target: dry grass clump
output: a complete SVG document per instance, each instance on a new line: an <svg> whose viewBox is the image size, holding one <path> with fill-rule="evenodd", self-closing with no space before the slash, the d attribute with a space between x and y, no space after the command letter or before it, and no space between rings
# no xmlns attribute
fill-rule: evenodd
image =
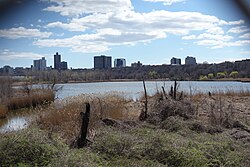
<svg viewBox="0 0 250 167"><path fill-rule="evenodd" d="M22 108L35 107L38 105L47 103L53 101L54 101L55 95L53 91L45 89L34 89L36 90L31 90L33 91L29 94L28 95L26 94L19 95L15 97L9 98L10 99L6 102L6 106L7 106L9 110L14 110Z"/></svg>
<svg viewBox="0 0 250 167"><path fill-rule="evenodd" d="M64 138L68 144L72 143L78 135L80 130L80 112L85 112L85 103L90 103L90 114L89 135L92 135L94 133L94 129L100 126L100 120L107 118L118 119L127 119L127 113L125 105L130 102L130 101L117 94L111 93L104 95L82 95L75 97L70 97L65 99L61 101L57 101L43 112L41 112L37 122L42 128L50 130L52 132L56 132L60 134Z"/></svg>
<svg viewBox="0 0 250 167"><path fill-rule="evenodd" d="M12 79L9 77L0 76L0 101L10 97L13 95L12 83L13 83Z"/></svg>
<svg viewBox="0 0 250 167"><path fill-rule="evenodd" d="M175 100L169 97L165 98L163 98L161 94L155 94L157 95L153 96L149 99L149 115L147 119L147 120L149 123L158 124L166 119L171 116L179 116L185 119L187 119L192 118L195 114L195 109L193 105L189 101L185 100Z"/></svg>
<svg viewBox="0 0 250 167"><path fill-rule="evenodd" d="M0 118L5 118L8 110L6 106L2 105L0 105Z"/></svg>

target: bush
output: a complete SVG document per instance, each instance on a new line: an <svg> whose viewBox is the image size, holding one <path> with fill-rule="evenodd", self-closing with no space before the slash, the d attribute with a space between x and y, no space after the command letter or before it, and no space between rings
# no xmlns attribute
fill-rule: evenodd
<svg viewBox="0 0 250 167"><path fill-rule="evenodd" d="M11 166L19 164L21 164L29 166L44 166L48 165L51 161L57 154L58 153L56 147L42 140L46 140L41 132L38 133L34 131L36 130L31 130L35 134L31 134L30 135L31 131L24 131L22 133L12 134L6 134L1 137L0 142L0 158L1 166ZM40 137L40 141L36 138Z"/></svg>
<svg viewBox="0 0 250 167"><path fill-rule="evenodd" d="M169 132L176 132L182 129L184 125L184 123L181 117L175 116L177 117L171 116L169 117L161 123L160 127L163 129L167 130Z"/></svg>

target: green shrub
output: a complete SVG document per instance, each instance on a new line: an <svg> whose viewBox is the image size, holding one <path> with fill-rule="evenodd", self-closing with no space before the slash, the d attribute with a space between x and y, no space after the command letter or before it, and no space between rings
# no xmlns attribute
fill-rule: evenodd
<svg viewBox="0 0 250 167"><path fill-rule="evenodd" d="M184 124L184 123L181 117L175 116L177 117L171 116L169 117L161 123L160 127L163 129L167 130L169 132L176 132L182 129Z"/></svg>
<svg viewBox="0 0 250 167"><path fill-rule="evenodd" d="M34 166L46 166L51 160L56 152L54 148L47 144L42 144L34 142L36 141L31 142L24 139L19 139L15 141L13 141L9 139L4 139L6 140L1 140L0 147L0 161L2 166L9 166L20 163L27 165Z"/></svg>

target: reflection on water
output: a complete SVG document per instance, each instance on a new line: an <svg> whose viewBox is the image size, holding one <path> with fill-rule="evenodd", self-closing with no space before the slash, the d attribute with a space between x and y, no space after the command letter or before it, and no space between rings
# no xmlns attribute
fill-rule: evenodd
<svg viewBox="0 0 250 167"><path fill-rule="evenodd" d="M15 131L23 129L28 126L29 120L33 117L32 110L26 109L19 109L21 110L11 111L10 111L5 119L0 119L0 133L8 132L11 131Z"/></svg>
<svg viewBox="0 0 250 167"><path fill-rule="evenodd" d="M26 127L28 123L27 119L25 118L27 117L21 117L17 116L19 117L14 117L9 119L1 120L0 121L1 122L0 125L4 125L2 126L1 126L0 130L1 134L3 132L14 131L22 129ZM6 123L1 123L4 121Z"/></svg>

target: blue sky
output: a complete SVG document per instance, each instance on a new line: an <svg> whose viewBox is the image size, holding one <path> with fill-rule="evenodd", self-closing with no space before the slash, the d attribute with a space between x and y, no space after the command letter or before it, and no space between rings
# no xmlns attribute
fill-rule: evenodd
<svg viewBox="0 0 250 167"><path fill-rule="evenodd" d="M97 0L99 1L87 0L17 0L13 4L6 7L0 18L0 67L7 65L15 67L23 66L28 67L32 64L34 59L39 59L44 55L47 60L47 66L53 65L53 55L58 51L62 56L62 60L67 61L69 67L78 68L93 68L93 56L102 54L112 56L113 60L116 58L125 58L128 66L134 62L139 61L147 65L152 65L169 64L171 58L176 57L181 58L183 63L186 56L192 56L196 57L198 63L202 63L206 61L210 63L217 63L227 61L232 61L250 58L250 34L249 19L242 15L232 0Z"/></svg>

